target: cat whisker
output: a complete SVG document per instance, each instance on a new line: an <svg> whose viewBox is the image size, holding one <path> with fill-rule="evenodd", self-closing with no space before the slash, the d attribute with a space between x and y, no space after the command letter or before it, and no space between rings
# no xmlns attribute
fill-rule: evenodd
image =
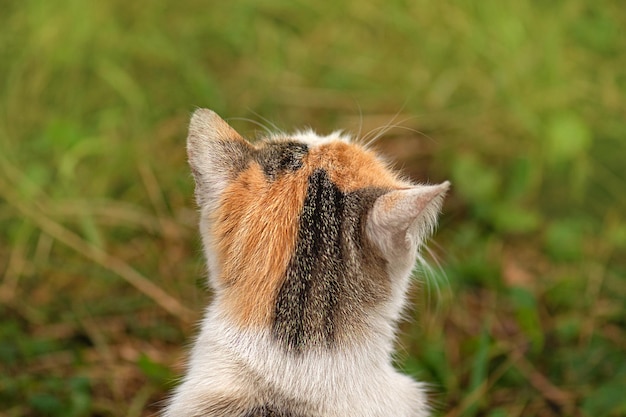
<svg viewBox="0 0 626 417"><path fill-rule="evenodd" d="M277 125L269 119L265 117L254 111L252 111L252 113L263 121L273 128L275 133L280 132L284 131L277 126L279 125Z"/></svg>
<svg viewBox="0 0 626 417"><path fill-rule="evenodd" d="M431 140L432 142L436 142L436 140L432 137L423 131L405 126L399 125L394 125L393 128L408 131L424 137L427 139Z"/></svg>
<svg viewBox="0 0 626 417"><path fill-rule="evenodd" d="M363 114L361 106L357 102L356 104L358 108L359 112L359 127L358 132L356 137L357 139L361 137L363 126Z"/></svg>
<svg viewBox="0 0 626 417"><path fill-rule="evenodd" d="M257 121L253 119L242 117L232 117L228 119L231 120L235 120L244 121L252 124L261 128L268 136L276 133L276 131L273 131L268 127L262 123Z"/></svg>
<svg viewBox="0 0 626 417"><path fill-rule="evenodd" d="M449 280L439 260L439 258L435 252L431 247L425 245L421 248L426 253L428 259L421 253L418 255L417 268L426 283L425 288L427 292L427 301L430 309L432 304L431 291L434 287L437 296L436 300L442 300L442 288L446 289L450 292ZM440 303L436 303L436 311L439 311ZM430 244L439 247L436 242L431 241Z"/></svg>
<svg viewBox="0 0 626 417"><path fill-rule="evenodd" d="M381 137L385 135L396 123L395 122L398 117L406 106L406 101L401 108L396 113L384 126L374 129L367 133L360 142L363 146L368 147ZM375 135L370 139L367 138L373 133ZM399 123L403 123L409 119L404 119ZM375 132L382 132L383 133L377 134Z"/></svg>
<svg viewBox="0 0 626 417"><path fill-rule="evenodd" d="M362 142L364 147L369 147L382 137L384 136L389 132L394 129L401 129L411 131L420 134L424 133L402 125L414 117L408 117L401 120L396 123L396 119L398 115L395 115L389 122L383 126L373 129L365 135Z"/></svg>

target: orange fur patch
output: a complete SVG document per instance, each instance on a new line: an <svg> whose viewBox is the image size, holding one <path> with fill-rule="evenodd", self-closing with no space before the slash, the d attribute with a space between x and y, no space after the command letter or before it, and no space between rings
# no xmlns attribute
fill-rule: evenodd
<svg viewBox="0 0 626 417"><path fill-rule="evenodd" d="M258 163L251 163L250 167L239 176L236 181L225 190L220 208L217 214L215 235L218 243L218 255L222 264L222 280L226 284L225 300L228 304L228 310L240 324L266 324L270 322L273 311L275 298L295 247L299 224L298 220L305 197L308 177L305 172L298 171L284 175L274 182L268 181Z"/></svg>
<svg viewBox="0 0 626 417"><path fill-rule="evenodd" d="M373 152L368 151L357 145L341 142L333 142L311 149L309 156L309 162L317 168L325 169L329 175L333 183L339 187L344 193L366 187L397 188L403 186L399 179L385 167L383 163L378 160Z"/></svg>

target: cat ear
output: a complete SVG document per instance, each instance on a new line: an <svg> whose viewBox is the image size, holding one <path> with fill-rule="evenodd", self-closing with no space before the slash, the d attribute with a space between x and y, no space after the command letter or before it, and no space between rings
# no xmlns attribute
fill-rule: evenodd
<svg viewBox="0 0 626 417"><path fill-rule="evenodd" d="M450 183L447 181L438 185L421 185L406 189L396 190L386 193L377 199L369 215L366 228L369 238L378 245L383 254L389 258L417 249L434 230L439 212Z"/></svg>
<svg viewBox="0 0 626 417"><path fill-rule="evenodd" d="M187 143L187 151L189 163L196 183L196 199L199 205L203 206L210 201L215 201L226 186L242 170L246 167L252 147L248 142L244 139L226 122L213 111L206 109L199 109L194 112L190 122Z"/></svg>

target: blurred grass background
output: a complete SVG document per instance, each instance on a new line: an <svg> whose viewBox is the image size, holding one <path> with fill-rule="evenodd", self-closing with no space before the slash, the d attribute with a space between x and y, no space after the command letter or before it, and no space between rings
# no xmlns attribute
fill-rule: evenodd
<svg viewBox="0 0 626 417"><path fill-rule="evenodd" d="M363 136L389 124L377 145L416 181L452 181L454 186L432 248L441 265L414 295L413 320L402 325L397 366L430 384L436 416L626 416L626 192L626 9L621 1L475 1L389 0L173 2L3 0L0 8L0 338L0 416L141 416L154 414L182 371L183 357L207 300L191 181L184 154L187 118L197 106L214 108L245 135L254 136L270 122L285 130L309 125L323 133L342 128Z"/></svg>

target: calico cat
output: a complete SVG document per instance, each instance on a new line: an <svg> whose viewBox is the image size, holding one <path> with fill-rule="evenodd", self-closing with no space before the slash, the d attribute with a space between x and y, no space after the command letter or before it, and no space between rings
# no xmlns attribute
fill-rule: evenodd
<svg viewBox="0 0 626 417"><path fill-rule="evenodd" d="M200 210L200 227L214 298L207 310L184 377L165 410L165 417L348 417L412 417L429 415L423 386L393 369L391 363L394 335L418 249L433 229L449 182L438 185L416 185L399 178L374 153L336 132L323 138L308 130L290 135L276 134L252 145L211 110L199 109L192 115L187 145L188 157L196 184L195 196Z"/></svg>

